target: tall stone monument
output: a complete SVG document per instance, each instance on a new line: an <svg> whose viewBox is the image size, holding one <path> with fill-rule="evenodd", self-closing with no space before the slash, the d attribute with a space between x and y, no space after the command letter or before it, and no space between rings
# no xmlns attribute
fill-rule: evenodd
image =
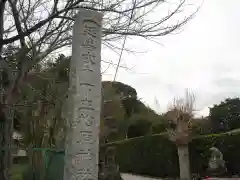
<svg viewBox="0 0 240 180"><path fill-rule="evenodd" d="M64 180L98 180L99 143L99 132L101 104L101 70L100 66L101 56L101 33L102 19L103 15L100 13L88 10L81 9L74 24L73 35L72 58L70 68L70 82L68 108L69 115L68 116L68 124L66 142L64 177Z"/></svg>

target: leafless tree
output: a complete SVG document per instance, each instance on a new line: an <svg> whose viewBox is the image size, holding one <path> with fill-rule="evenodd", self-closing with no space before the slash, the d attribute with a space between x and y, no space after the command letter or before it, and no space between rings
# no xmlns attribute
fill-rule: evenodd
<svg viewBox="0 0 240 180"><path fill-rule="evenodd" d="M169 125L170 125L167 129L167 131L169 135L170 140L174 142L176 144L178 151L179 162L180 170L180 179L183 180L190 180L191 178L190 166L189 157L188 145L192 138L192 124L194 113L195 98L194 94L193 94L186 90L186 94L184 98L180 98L174 99L173 103L171 103L169 110L166 115L169 119Z"/></svg>
<svg viewBox="0 0 240 180"><path fill-rule="evenodd" d="M175 19L183 11L187 4L184 0L177 0L173 6L164 16L160 16L153 19L149 18L151 13L159 10L159 7L168 4L169 2L162 0L70 0L0 0L0 66L1 78L6 73L9 83L4 87L1 80L1 107L3 107L4 117L2 122L4 130L0 135L4 141L1 142L5 144L5 164L0 158L0 179L4 179L8 180L8 171L10 163L11 136L14 106L18 98L19 91L18 90L21 82L29 71L37 64L42 61L51 59L51 55L59 49L71 46L72 40L72 29L75 17L79 9L82 8L99 11L104 13L103 41L104 46L114 49L120 48L113 42L119 42L124 36L138 36L146 39L164 36L173 32L184 25L194 16L195 12L187 16L180 19L174 23L170 23L171 19ZM14 60L8 58L4 55L10 49L14 55ZM11 49L13 47L17 47L17 49ZM3 171L5 168L5 178Z"/></svg>

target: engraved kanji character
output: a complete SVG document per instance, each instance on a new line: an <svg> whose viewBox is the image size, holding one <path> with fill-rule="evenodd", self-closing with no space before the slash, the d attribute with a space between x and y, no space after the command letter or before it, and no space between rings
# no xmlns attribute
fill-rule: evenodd
<svg viewBox="0 0 240 180"><path fill-rule="evenodd" d="M98 29L100 29L93 23L85 22L83 26L84 28L83 33L84 35L88 35L96 38Z"/></svg>
<svg viewBox="0 0 240 180"><path fill-rule="evenodd" d="M81 70L85 71L89 71L93 72L93 68L91 62L83 61L83 68Z"/></svg>
<svg viewBox="0 0 240 180"><path fill-rule="evenodd" d="M94 52L88 51L87 53L83 53L82 56L83 57L83 61L90 62L93 64L96 64L96 56L92 53Z"/></svg>
<svg viewBox="0 0 240 180"><path fill-rule="evenodd" d="M81 130L80 135L82 138L83 142L88 142L92 143L93 141L93 135L91 131L82 131Z"/></svg>
<svg viewBox="0 0 240 180"><path fill-rule="evenodd" d="M92 100L89 100L86 95L84 98L80 100L80 104L83 106L85 107L83 108L92 109L93 109L92 106L93 108L92 104ZM80 107L80 109L81 109L81 108Z"/></svg>
<svg viewBox="0 0 240 180"><path fill-rule="evenodd" d="M84 47L86 47L90 50L96 49L96 43L95 39L91 38L93 37L87 37L89 38L85 38L87 39L83 41L85 42L81 45Z"/></svg>
<svg viewBox="0 0 240 180"><path fill-rule="evenodd" d="M87 126L91 126L94 122L94 117L90 115L82 113L80 113L79 118L78 116L79 121L84 122Z"/></svg>
<svg viewBox="0 0 240 180"><path fill-rule="evenodd" d="M90 168L79 168L78 171L79 174L83 174L92 175L92 169Z"/></svg>
<svg viewBox="0 0 240 180"><path fill-rule="evenodd" d="M93 135L91 131L80 131L79 138L80 139L78 139L74 142L72 143L75 144L79 144L83 143L92 144L93 142Z"/></svg>

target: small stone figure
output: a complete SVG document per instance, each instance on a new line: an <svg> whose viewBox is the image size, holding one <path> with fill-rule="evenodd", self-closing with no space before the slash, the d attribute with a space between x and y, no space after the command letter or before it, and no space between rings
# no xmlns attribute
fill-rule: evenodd
<svg viewBox="0 0 240 180"><path fill-rule="evenodd" d="M211 149L210 147L211 155L208 165L208 170L211 175L218 176L225 174L227 171L227 170L225 166L225 161L224 161L222 152L217 148L216 147L212 147Z"/></svg>

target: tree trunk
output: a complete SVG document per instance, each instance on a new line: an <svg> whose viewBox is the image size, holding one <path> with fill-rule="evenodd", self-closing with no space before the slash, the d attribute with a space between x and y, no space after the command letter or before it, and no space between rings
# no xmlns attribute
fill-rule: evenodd
<svg viewBox="0 0 240 180"><path fill-rule="evenodd" d="M1 147L0 152L0 178L1 180L5 180L4 171L4 156L5 152L4 149L5 141L4 134L5 130L4 132L5 126L5 120L4 113L2 111L2 107L1 109L0 112L1 110L0 125L0 149Z"/></svg>
<svg viewBox="0 0 240 180"><path fill-rule="evenodd" d="M1 57L3 45L1 41L2 41L3 37L4 25L4 15L5 5L7 0L0 0L0 57Z"/></svg>
<svg viewBox="0 0 240 180"><path fill-rule="evenodd" d="M182 146L179 146L177 147L178 149L179 165L180 173L180 179L183 180L191 180L190 166L189 159L189 155L188 146L186 145Z"/></svg>
<svg viewBox="0 0 240 180"><path fill-rule="evenodd" d="M1 93L0 102L1 105L0 110L1 115L0 116L0 178L1 180L5 180L4 173L4 152L5 152L3 148L4 148L5 141L4 134L5 119L3 111L3 107L2 103L3 103L2 99L3 99L2 89L1 89L0 89ZM2 38L3 40L4 23L4 12L5 8L6 0L0 0L0 61L2 61L2 51L3 45L1 43ZM0 66L0 68L0 74L2 71ZM2 88L3 87L1 86L0 88ZM1 73L0 75L1 77Z"/></svg>
<svg viewBox="0 0 240 180"><path fill-rule="evenodd" d="M14 110L10 107L3 107L3 105L0 105L0 149L0 179L3 180L8 180L10 179L9 170L11 166L12 160L12 141L13 123L13 115L12 110Z"/></svg>
<svg viewBox="0 0 240 180"><path fill-rule="evenodd" d="M122 180L121 176L116 160L116 147L114 146L108 147L106 144L105 146L100 153L103 153L104 159L103 157L104 161L102 163L104 167L102 167L103 172L104 176L99 178L101 179L99 180ZM102 118L104 121L105 131L103 136L104 140L102 140L106 143L113 141L114 141L112 134L115 134L117 131L117 122L113 115L112 114L114 106L113 105L113 100L109 100L104 102L104 96L102 99L102 109L101 113ZM102 156L101 154L100 157Z"/></svg>
<svg viewBox="0 0 240 180"><path fill-rule="evenodd" d="M10 180L10 174L9 172L12 165L12 148L13 140L12 142L13 128L13 108L14 107L10 106L3 109L5 109L5 115L6 119L5 126L5 145L4 164L5 178L6 180Z"/></svg>

